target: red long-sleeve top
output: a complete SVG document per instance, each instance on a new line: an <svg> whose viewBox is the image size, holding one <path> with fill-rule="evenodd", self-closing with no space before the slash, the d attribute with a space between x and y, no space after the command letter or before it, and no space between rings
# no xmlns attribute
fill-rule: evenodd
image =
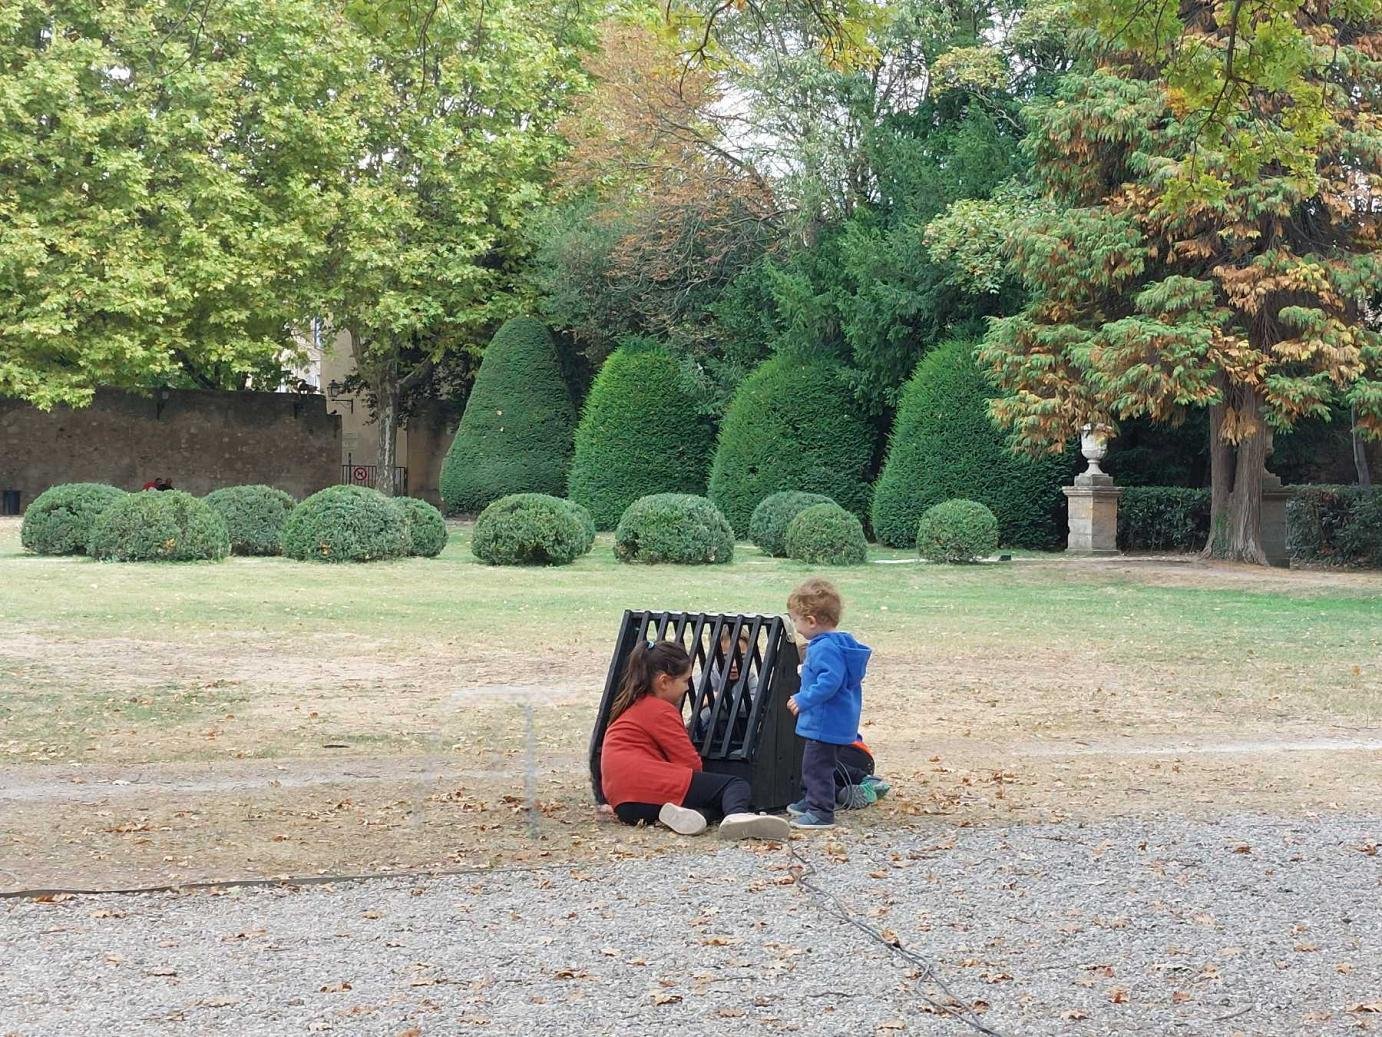
<svg viewBox="0 0 1382 1037"><path fill-rule="evenodd" d="M614 807L630 802L655 804L684 802L693 774L702 770L702 762L687 733L681 712L673 704L649 694L636 701L608 727L604 738L600 760L603 791L607 802Z"/></svg>

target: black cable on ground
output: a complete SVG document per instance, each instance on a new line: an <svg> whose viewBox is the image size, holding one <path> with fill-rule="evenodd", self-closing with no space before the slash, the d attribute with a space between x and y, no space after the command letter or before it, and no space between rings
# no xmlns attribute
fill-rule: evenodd
<svg viewBox="0 0 1382 1037"><path fill-rule="evenodd" d="M187 892L220 889L278 887L284 888L389 879L429 879L447 877L546 871L572 867L571 862L551 862L542 864L499 866L477 866L465 868L268 878L213 880L138 887L101 889L53 887L0 891L0 900L61 896L133 895L175 892Z"/></svg>
<svg viewBox="0 0 1382 1037"><path fill-rule="evenodd" d="M790 870L795 883L815 897L829 912L860 931L921 971L921 976L916 983L916 994L941 1013L969 1025L987 1037L1003 1037L1000 1033L982 1022L973 1010L958 998L936 972L932 964L916 952L904 947L897 937L890 939L875 927L857 917L837 895L825 889L811 879L817 869L790 842L786 847L796 863ZM922 989L922 984L928 982L938 987L950 999L948 1003L937 999Z"/></svg>

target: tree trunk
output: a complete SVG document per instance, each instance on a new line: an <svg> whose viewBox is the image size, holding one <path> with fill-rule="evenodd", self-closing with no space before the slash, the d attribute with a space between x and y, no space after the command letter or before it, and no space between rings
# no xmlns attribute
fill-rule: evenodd
<svg viewBox="0 0 1382 1037"><path fill-rule="evenodd" d="M1358 485L1365 488L1371 487L1372 483L1370 469L1361 431L1358 425L1356 407L1352 407L1350 411L1352 450Z"/></svg>
<svg viewBox="0 0 1382 1037"><path fill-rule="evenodd" d="M374 389L377 402L378 462L376 468L376 489L387 496L393 496L395 492L394 470L396 463L396 435L398 426L399 398L400 394L397 379L386 373L377 380Z"/></svg>
<svg viewBox="0 0 1382 1037"><path fill-rule="evenodd" d="M1226 403L1210 405L1209 437L1211 485L1210 529L1203 557L1221 557L1221 552L1228 541L1226 530L1229 510L1229 502L1234 483L1235 449L1222 438L1222 426Z"/></svg>
<svg viewBox="0 0 1382 1037"><path fill-rule="evenodd" d="M1261 530L1261 511L1262 489L1266 458L1270 448L1270 435L1260 416L1261 398L1255 393L1245 392L1241 398L1240 410L1246 419L1255 421L1257 430L1238 443L1234 452L1233 486L1228 503L1227 521L1223 529L1225 538L1218 546L1214 556L1224 559L1262 565L1267 565Z"/></svg>

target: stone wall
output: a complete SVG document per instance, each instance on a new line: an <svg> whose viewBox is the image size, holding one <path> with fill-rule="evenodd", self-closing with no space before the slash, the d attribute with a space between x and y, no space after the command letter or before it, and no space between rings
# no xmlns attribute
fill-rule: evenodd
<svg viewBox="0 0 1382 1037"><path fill-rule="evenodd" d="M200 495L224 486L255 483L274 485L300 498L341 480L340 418L327 413L323 396L285 393L166 390L147 397L102 390L87 409L58 407L47 413L16 400L0 399L0 490L19 489L23 508L48 486L69 482L102 482L133 490L158 477L170 478L175 488Z"/></svg>

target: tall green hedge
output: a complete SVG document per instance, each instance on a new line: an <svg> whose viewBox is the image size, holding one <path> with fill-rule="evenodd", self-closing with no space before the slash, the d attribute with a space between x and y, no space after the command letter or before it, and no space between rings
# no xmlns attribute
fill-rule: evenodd
<svg viewBox="0 0 1382 1037"><path fill-rule="evenodd" d="M703 494L714 447L714 429L708 419L696 415L696 401L676 360L653 343L638 341L625 344L605 361L587 398L575 436L575 450L569 478L569 498L587 508L599 529L614 529L627 507L640 497L663 492Z"/></svg>
<svg viewBox="0 0 1382 1037"><path fill-rule="evenodd" d="M973 358L973 342L954 340L941 344L922 360L903 389L884 467L873 494L872 521L878 540L892 547L914 546L921 516L934 505L957 497L985 504L998 520L1000 542L1005 545L1034 548L1056 547L1065 541L1065 499L1060 490L1076 469L1073 453L1034 460L1010 452L1007 434L993 426L988 414L988 401L995 393Z"/></svg>
<svg viewBox="0 0 1382 1037"><path fill-rule="evenodd" d="M566 490L576 416L559 364L555 345L546 328L535 319L525 317L510 319L498 331L487 348L457 432L442 469L439 492L451 512L477 513L498 498L521 491L563 496Z"/></svg>
<svg viewBox="0 0 1382 1037"><path fill-rule="evenodd" d="M824 360L808 360L792 355L780 355L762 365L739 386L724 421L710 477L709 494L739 535L746 535L754 509L766 496L784 489L823 494L860 518L867 516L869 499L868 472L873 453L873 431L856 406L837 364Z"/></svg>

